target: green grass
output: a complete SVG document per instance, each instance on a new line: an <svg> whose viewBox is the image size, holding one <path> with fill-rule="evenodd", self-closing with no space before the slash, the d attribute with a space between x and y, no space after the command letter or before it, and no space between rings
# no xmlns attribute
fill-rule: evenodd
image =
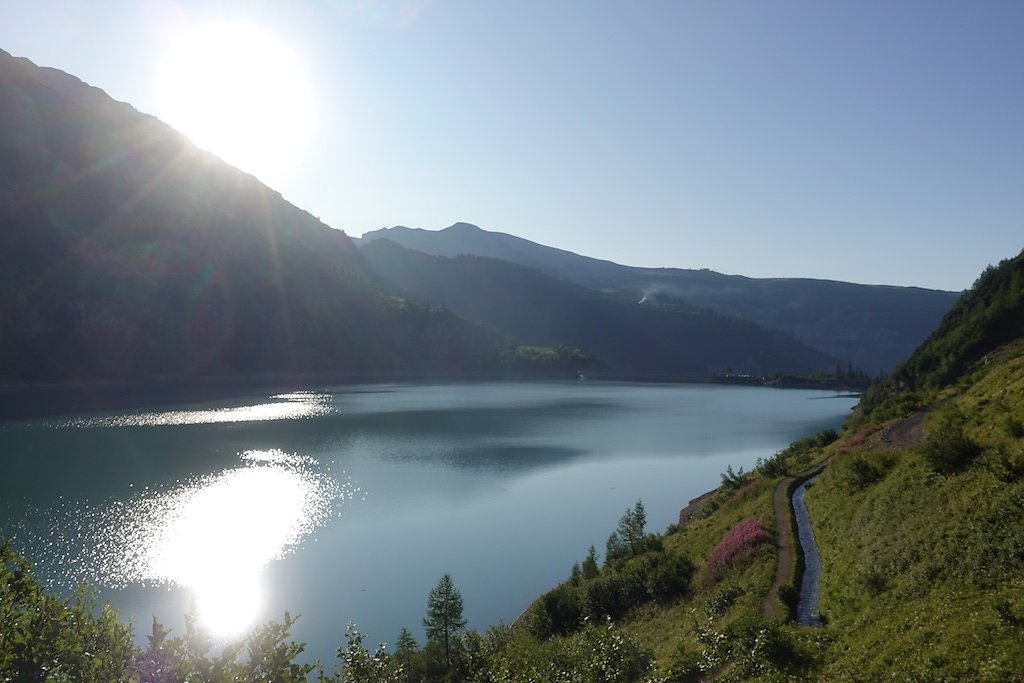
<svg viewBox="0 0 1024 683"><path fill-rule="evenodd" d="M960 393L947 398L942 408L966 416L963 432L978 448L978 457L961 469L938 471L924 454L932 441L949 437L940 426L941 414L932 415L924 427L930 442L923 448L887 453L860 451L837 456L807 498L824 566L821 611L829 619L828 636L832 639L821 674L821 680L1015 680L1024 666L1024 480L1001 464L1024 446L1014 417L1024 415L1024 346L1017 344L997 352L957 386ZM878 465L879 479L856 487L848 476L857 460Z"/></svg>
<svg viewBox="0 0 1024 683"><path fill-rule="evenodd" d="M768 591L774 576L775 566L774 544L765 544L751 560L717 577L703 570L706 559L734 525L750 517L757 517L770 529L774 529L775 523L772 501L775 480L761 478L734 492L722 492L720 506L713 514L665 537L666 548L684 553L693 560L698 569L691 596L668 607L641 609L622 629L652 649L659 663L664 669L681 648L691 653L701 649L695 629L695 623L704 624L710 621L705 605L717 595L730 589L738 589L741 593L725 613L713 621L716 628L726 628L745 616L760 614L762 596Z"/></svg>
<svg viewBox="0 0 1024 683"><path fill-rule="evenodd" d="M807 501L824 566L820 608L828 624L813 630L781 622L767 623L760 619L761 603L776 570L774 548L766 546L748 562L718 578L702 570L707 557L735 523L755 516L773 530L772 492L779 478L755 477L739 490L719 490L707 516L665 538L665 547L688 555L699 569L690 595L672 605L641 607L621 628L652 651L663 674L691 666L710 651L706 633L722 634L732 651L711 680L934 681L1017 680L1024 669L1024 342L1013 343L984 358L956 384L932 395L924 425L925 443L895 451L871 450L872 434L891 425L875 417L845 430L837 442L816 450L810 461L832 456L823 475L809 490ZM962 466L942 468L925 455L953 437L974 448ZM757 650L755 632L777 646L775 655L743 652ZM943 423L951 413L959 417L954 436Z"/></svg>

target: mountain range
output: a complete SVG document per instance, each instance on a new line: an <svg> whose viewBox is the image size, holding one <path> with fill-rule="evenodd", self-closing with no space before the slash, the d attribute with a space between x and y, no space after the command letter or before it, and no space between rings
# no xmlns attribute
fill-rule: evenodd
<svg viewBox="0 0 1024 683"><path fill-rule="evenodd" d="M439 232L398 226L369 232L355 242L364 246L384 238L408 248L441 257L476 256L503 260L533 269L548 276L633 301L669 298L788 334L807 345L871 373L890 370L924 340L958 298L961 293L910 287L867 285L835 281L794 278L757 279L702 270L630 267L538 244L508 234L486 231L467 223L457 223ZM388 278L396 274L378 266L377 271Z"/></svg>
<svg viewBox="0 0 1024 683"><path fill-rule="evenodd" d="M279 193L192 144L174 129L68 74L0 52L0 281L0 384L190 383L246 380L292 384L377 379L567 376L595 368L622 378L679 379L714 375L831 372L851 364L869 371L888 368L926 336L957 297L956 293L806 280L758 280L703 271L634 268L572 254L461 223L436 233L397 228L367 234L359 243L283 199Z"/></svg>
<svg viewBox="0 0 1024 683"><path fill-rule="evenodd" d="M373 240L362 245L363 254L377 274L394 285L396 294L419 299L432 306L441 307L534 346L570 341L586 349L605 362L611 375L643 379L680 379L739 373L768 374L774 372L805 374L834 371L838 360L799 342L787 334L665 297L651 297L641 305L635 297L598 291L503 260L475 256L437 257L403 247L389 240Z"/></svg>

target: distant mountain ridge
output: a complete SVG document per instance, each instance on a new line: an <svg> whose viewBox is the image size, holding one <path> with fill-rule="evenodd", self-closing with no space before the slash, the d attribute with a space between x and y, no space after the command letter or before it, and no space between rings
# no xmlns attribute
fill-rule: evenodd
<svg viewBox="0 0 1024 683"><path fill-rule="evenodd" d="M691 305L757 323L764 327L786 332L802 342L871 373L890 370L930 334L961 293L906 287L855 284L836 281L791 278L757 279L702 270L631 267L537 244L508 234L487 231L467 223L457 223L445 229L433 231L403 227L385 228L367 233L354 241L361 246L385 238L412 249L439 256L473 255L491 257L534 268L549 276L598 290L613 291L639 299L654 292L679 298Z"/></svg>
<svg viewBox="0 0 1024 683"><path fill-rule="evenodd" d="M654 296L642 304L633 298L598 291L549 276L537 270L501 260L477 256L440 257L409 249L385 239L371 241L361 246L365 257L378 276L394 284L394 293L446 309L529 344L548 345L570 342L578 344L608 364L610 374L635 378L664 379L698 378L735 373L766 375L775 373L806 374L835 371L837 359L804 345L785 333L761 328L755 324Z"/></svg>

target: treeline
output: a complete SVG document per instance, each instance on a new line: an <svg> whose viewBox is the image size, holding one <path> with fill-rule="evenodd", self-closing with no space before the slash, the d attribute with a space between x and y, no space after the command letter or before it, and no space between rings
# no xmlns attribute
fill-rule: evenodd
<svg viewBox="0 0 1024 683"><path fill-rule="evenodd" d="M546 593L533 605L524 620L529 631L539 639L568 635L579 631L586 624L608 618L618 622L624 619L634 610L649 603L665 603L687 595L696 568L687 556L666 550L661 534L645 534L646 514L642 502L638 501L620 520L617 528L608 539L603 567L599 567L595 548L591 546L589 553L582 563L573 566L569 581Z"/></svg>
<svg viewBox="0 0 1024 683"><path fill-rule="evenodd" d="M1024 335L1024 250L1015 257L1002 260L998 266L989 266L947 314L933 333L909 358L895 368L891 375L876 380L868 389L859 407L862 419L871 416L880 419L910 414L925 405L935 391L953 385L983 357L1007 343Z"/></svg>

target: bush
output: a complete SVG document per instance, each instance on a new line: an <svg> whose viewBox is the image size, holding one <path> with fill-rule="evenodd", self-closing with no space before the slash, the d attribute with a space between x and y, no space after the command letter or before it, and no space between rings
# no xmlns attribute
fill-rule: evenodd
<svg viewBox="0 0 1024 683"><path fill-rule="evenodd" d="M132 638L131 627L120 624L117 613L107 605L98 608L94 591L81 587L70 599L62 600L45 592L41 584L31 575L29 562L15 554L8 541L0 545L0 671L0 680L123 680L128 678L130 667L137 654Z"/></svg>
<svg viewBox="0 0 1024 683"><path fill-rule="evenodd" d="M729 609L744 592L740 587L730 587L717 592L705 602L704 607L707 616L711 619L717 619L724 615Z"/></svg>
<svg viewBox="0 0 1024 683"><path fill-rule="evenodd" d="M872 597L876 597L886 590L887 586L887 580L885 574L877 568L871 567L862 571L858 578L858 581L867 594Z"/></svg>
<svg viewBox="0 0 1024 683"><path fill-rule="evenodd" d="M798 618L799 590L793 583L787 583L779 588L779 600L786 608L789 619L794 621Z"/></svg>
<svg viewBox="0 0 1024 683"><path fill-rule="evenodd" d="M950 474L966 469L981 452L981 447L967 435L964 429L966 417L957 410L947 410L940 414L924 446L924 456L926 461L933 470L941 474Z"/></svg>
<svg viewBox="0 0 1024 683"><path fill-rule="evenodd" d="M814 455L818 453L825 447L837 440L839 436L835 429L828 428L814 435L797 440L793 442L783 450L776 453L769 459L758 459L756 470L769 477L784 476L788 474L805 468L812 460Z"/></svg>
<svg viewBox="0 0 1024 683"><path fill-rule="evenodd" d="M695 570L693 563L685 556L666 551L660 544L652 544L654 548L638 556L608 564L593 578L580 578L577 584L565 583L543 595L536 603L529 624L530 631L539 638L570 634L579 630L586 619L601 619L608 617L619 621L643 604L668 602L686 594L689 590Z"/></svg>
<svg viewBox="0 0 1024 683"><path fill-rule="evenodd" d="M1024 422L1015 415L1009 414L1006 418L1004 427L1007 434L1008 435L1013 438L1019 438L1024 437Z"/></svg>
<svg viewBox="0 0 1024 683"><path fill-rule="evenodd" d="M987 458L987 465L992 474L1005 483L1010 483L1024 477L1024 447L1001 444L991 451L991 456Z"/></svg>
<svg viewBox="0 0 1024 683"><path fill-rule="evenodd" d="M706 675L727 668L724 673L714 673L715 680L745 681L754 679L761 680L790 680L789 676L778 676L783 672L790 674L806 665L805 657L799 652L787 635L777 623L767 622L756 616L750 615L741 618L721 632L715 631L708 625L695 624L696 638L704 646L699 663L700 672Z"/></svg>
<svg viewBox="0 0 1024 683"><path fill-rule="evenodd" d="M839 475L842 481L850 487L857 489L862 489L881 480L892 465L892 460L876 456L869 457L858 455L849 459L842 464Z"/></svg>
<svg viewBox="0 0 1024 683"><path fill-rule="evenodd" d="M670 660L668 668L668 680L673 681L698 680L701 674L701 655L696 652L688 650L681 644Z"/></svg>

